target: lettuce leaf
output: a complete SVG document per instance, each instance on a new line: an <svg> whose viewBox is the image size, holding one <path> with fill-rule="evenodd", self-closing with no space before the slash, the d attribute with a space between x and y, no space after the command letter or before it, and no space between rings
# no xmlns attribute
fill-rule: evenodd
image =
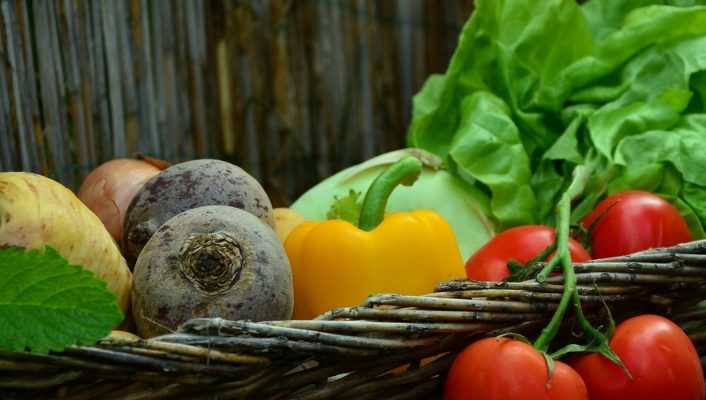
<svg viewBox="0 0 706 400"><path fill-rule="evenodd" d="M430 77L413 101L413 115L407 139L409 147L423 148L443 158L453 173L490 195L491 217L501 229L522 224L552 222L553 207L576 165L591 162L598 166L577 208L575 219L588 210L605 194L637 188L657 192L677 206L689 223L695 238L703 238L706 221L706 154L699 144L706 144L706 0L592 0L580 5L574 0L477 0L474 14L465 25L446 73Z"/></svg>

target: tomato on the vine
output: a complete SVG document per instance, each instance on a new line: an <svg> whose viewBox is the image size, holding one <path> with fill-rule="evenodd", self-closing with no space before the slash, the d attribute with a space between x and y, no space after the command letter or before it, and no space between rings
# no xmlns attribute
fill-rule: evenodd
<svg viewBox="0 0 706 400"><path fill-rule="evenodd" d="M641 315L627 320L619 324L610 342L610 346L633 376L632 381L621 368L599 354L593 354L582 356L570 363L584 380L592 400L618 400L629 399L652 400L703 400L706 395L703 372L699 356L691 341L681 328L666 318L655 315Z"/></svg>
<svg viewBox="0 0 706 400"><path fill-rule="evenodd" d="M494 400L498 399L513 400L588 400L588 393L582 378L568 365L559 361L555 361L555 368L547 386L548 374L546 361L537 349L526 343L506 338L486 338L471 344L456 357L446 378L444 390L444 400Z"/></svg>
<svg viewBox="0 0 706 400"><path fill-rule="evenodd" d="M469 279L481 281L501 281L512 275L506 264L511 260L524 264L532 260L555 241L555 230L551 227L540 225L525 225L509 229L495 236L487 243L469 258L466 264L466 274ZM576 262L583 262L591 259L589 254L577 241L569 240L569 249L572 260Z"/></svg>
<svg viewBox="0 0 706 400"><path fill-rule="evenodd" d="M597 220L593 227L590 239L593 258L601 258L625 255L656 247L670 246L689 241L692 239L688 226L676 207L655 194L641 191L628 191L609 196L599 203L582 221L582 225L587 229Z"/></svg>

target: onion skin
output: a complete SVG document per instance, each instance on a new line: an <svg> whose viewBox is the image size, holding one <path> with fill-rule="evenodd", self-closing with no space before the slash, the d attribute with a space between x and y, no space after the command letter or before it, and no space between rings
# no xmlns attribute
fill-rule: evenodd
<svg viewBox="0 0 706 400"><path fill-rule="evenodd" d="M122 235L123 220L130 202L147 180L161 172L162 168L148 161L129 159L115 159L106 162L97 167L85 178L79 190L78 196L85 205L98 216L114 239L119 242Z"/></svg>

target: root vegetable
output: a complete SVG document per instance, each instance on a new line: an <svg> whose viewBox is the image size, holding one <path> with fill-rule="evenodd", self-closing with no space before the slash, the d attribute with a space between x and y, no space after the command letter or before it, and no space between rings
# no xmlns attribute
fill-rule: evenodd
<svg viewBox="0 0 706 400"><path fill-rule="evenodd" d="M41 175L22 172L2 172L0 176L0 246L13 245L37 250L49 244L71 263L80 265L92 272L107 283L108 288L117 296L118 305L127 314L132 280L131 274L116 244L98 217L79 200L73 192L59 183Z"/></svg>
<svg viewBox="0 0 706 400"><path fill-rule="evenodd" d="M139 335L146 338L165 333L192 318L203 317L218 317L234 320L278 320L291 318L293 307L293 286L290 266L283 247L272 229L252 214L236 208L225 206L205 206L186 211L175 216L162 225L145 246L135 265L132 310Z"/></svg>
<svg viewBox="0 0 706 400"><path fill-rule="evenodd" d="M79 190L78 196L101 220L115 240L119 242L122 235L123 220L130 202L147 180L157 174L163 169L148 161L132 159L114 159L102 164L92 171L84 180Z"/></svg>
<svg viewBox="0 0 706 400"><path fill-rule="evenodd" d="M263 188L255 179L240 168L224 161L205 159L176 164L166 169L146 182L130 204L124 223L122 242L123 252L131 268L145 244L160 226L170 218L184 211L202 206L217 205L232 206L249 212L258 217L265 223L274 228L271 202Z"/></svg>

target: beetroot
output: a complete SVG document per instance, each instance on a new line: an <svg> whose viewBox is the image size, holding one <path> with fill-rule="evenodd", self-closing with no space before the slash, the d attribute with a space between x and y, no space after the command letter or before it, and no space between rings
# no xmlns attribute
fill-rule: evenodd
<svg viewBox="0 0 706 400"><path fill-rule="evenodd" d="M291 318L293 309L293 287L290 265L283 247L274 231L255 216L242 210L226 206L205 206L183 212L165 222L151 238L140 254L135 266L132 302L132 311L139 335L146 338L166 333L192 318L205 317L217 317L233 320L285 320Z"/></svg>
<svg viewBox="0 0 706 400"><path fill-rule="evenodd" d="M209 205L225 205L242 209L256 216L266 224L274 228L274 221L271 202L261 185L245 171L234 165L220 160L202 159L175 164L148 180L133 199L128 207L123 226L122 249L129 266L132 267L145 244L161 225L172 217L186 210Z"/></svg>

